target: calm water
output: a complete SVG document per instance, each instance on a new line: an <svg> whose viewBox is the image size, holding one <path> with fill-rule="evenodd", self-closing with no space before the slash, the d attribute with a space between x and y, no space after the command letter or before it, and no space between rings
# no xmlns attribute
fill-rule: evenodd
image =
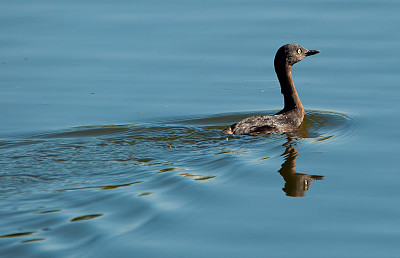
<svg viewBox="0 0 400 258"><path fill-rule="evenodd" d="M400 1L158 1L69 1L65 3L50 1L4 1L0 2L0 257L398 257L400 253L400 193L398 186L400 175L396 164L400 151L400 90L398 69L400 32ZM295 65L292 74L307 114L301 129L290 135L281 134L257 137L225 135L221 128L252 114L270 114L282 107L283 101L273 67L273 58L277 49L285 43L297 43L307 48L321 50L320 54L310 57Z"/></svg>

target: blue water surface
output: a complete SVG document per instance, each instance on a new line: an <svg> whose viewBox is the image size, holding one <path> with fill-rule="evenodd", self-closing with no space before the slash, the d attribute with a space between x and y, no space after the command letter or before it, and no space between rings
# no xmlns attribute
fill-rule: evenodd
<svg viewBox="0 0 400 258"><path fill-rule="evenodd" d="M400 1L263 1L259 0L173 1L16 1L2 0L0 6L0 257L397 257L400 252L400 213L398 183L400 176L395 164L400 152L399 129L400 101L398 64L399 57ZM307 58L293 67L292 75L307 115L302 126L296 133L254 137L228 135L221 131L227 125L253 114L272 114L282 108L283 100L273 66L273 59L277 49L285 43L297 43L309 49L321 50L320 54Z"/></svg>

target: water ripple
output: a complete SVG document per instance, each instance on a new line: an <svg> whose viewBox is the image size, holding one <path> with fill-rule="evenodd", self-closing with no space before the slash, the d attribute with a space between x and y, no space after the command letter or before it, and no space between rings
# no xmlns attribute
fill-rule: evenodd
<svg viewBox="0 0 400 258"><path fill-rule="evenodd" d="M9 240L9 246L15 244L12 239L19 239L17 243L49 242L61 249L70 241L70 246L83 244L94 238L99 238L114 234L119 237L127 232L138 231L150 227L167 212L183 209L201 197L212 194L218 187L231 189L231 193L238 191L236 185L249 184L256 185L261 183L267 171L278 172L284 185L283 190L286 195L296 197L304 196L309 189L312 181L324 179L322 175L299 174L295 170L299 146L303 143L318 145L345 141L354 134L354 119L340 113L316 111L307 111L302 128L290 135L284 134L257 136L226 135L222 130L226 125L258 112L214 115L205 117L180 118L148 124L102 125L77 127L64 130L34 134L28 137L2 142L3 154L0 158L2 169L0 176L0 195L10 203L3 207L14 207L3 213L3 218L11 216L19 228L28 228L29 230L17 232L12 225L2 225L0 238ZM266 186L276 189L276 183L269 181ZM88 237L81 232L94 232Z"/></svg>
<svg viewBox="0 0 400 258"><path fill-rule="evenodd" d="M226 125L259 112L226 114L186 119L179 118L172 120L151 124L143 124L82 126L63 131L49 132L31 136L27 139L18 139L13 142L9 140L1 145L9 145L4 150L0 162L3 166L1 190L6 191L14 190L23 191L24 185L56 180L60 182L79 185L83 182L92 182L94 178L101 177L105 175L131 175L130 181L140 181L154 174L154 171L170 171L178 170L182 167L187 167L187 163L198 166L206 166L211 168L229 166L241 160L237 158L232 161L232 157L238 157L242 155L251 155L262 147L263 152L266 146L270 146L271 150L270 156L257 157L261 160L266 160L274 156L280 156L273 149L281 149L282 142L289 136L293 138L310 140L312 142L337 142L344 141L354 134L354 119L344 114L311 110L306 112L306 116L301 128L290 135L281 134L256 137L227 135L221 131ZM216 176L212 173L208 175L200 175L205 178ZM135 173L129 173L133 168ZM128 183L124 183L114 185L124 185ZM85 187L99 187L90 185Z"/></svg>

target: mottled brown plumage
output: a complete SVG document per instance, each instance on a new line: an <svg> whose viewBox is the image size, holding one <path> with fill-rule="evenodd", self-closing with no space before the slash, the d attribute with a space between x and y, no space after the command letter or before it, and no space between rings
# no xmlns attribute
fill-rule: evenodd
<svg viewBox="0 0 400 258"><path fill-rule="evenodd" d="M288 44L280 47L275 56L274 63L275 70L281 87L281 92L284 97L284 108L276 114L271 116L255 116L249 117L227 127L224 131L231 134L237 134L254 135L270 133L274 133L291 132L297 129L302 123L304 116L304 109L294 86L291 74L291 69L294 64L300 61L307 56L313 55L320 52L317 50L308 50L296 44Z"/></svg>

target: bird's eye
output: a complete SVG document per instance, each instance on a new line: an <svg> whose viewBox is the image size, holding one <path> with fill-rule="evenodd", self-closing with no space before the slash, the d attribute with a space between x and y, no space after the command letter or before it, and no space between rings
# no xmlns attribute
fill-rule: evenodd
<svg viewBox="0 0 400 258"><path fill-rule="evenodd" d="M297 50L298 54L301 54L303 52L301 51L303 50L299 49Z"/></svg>

